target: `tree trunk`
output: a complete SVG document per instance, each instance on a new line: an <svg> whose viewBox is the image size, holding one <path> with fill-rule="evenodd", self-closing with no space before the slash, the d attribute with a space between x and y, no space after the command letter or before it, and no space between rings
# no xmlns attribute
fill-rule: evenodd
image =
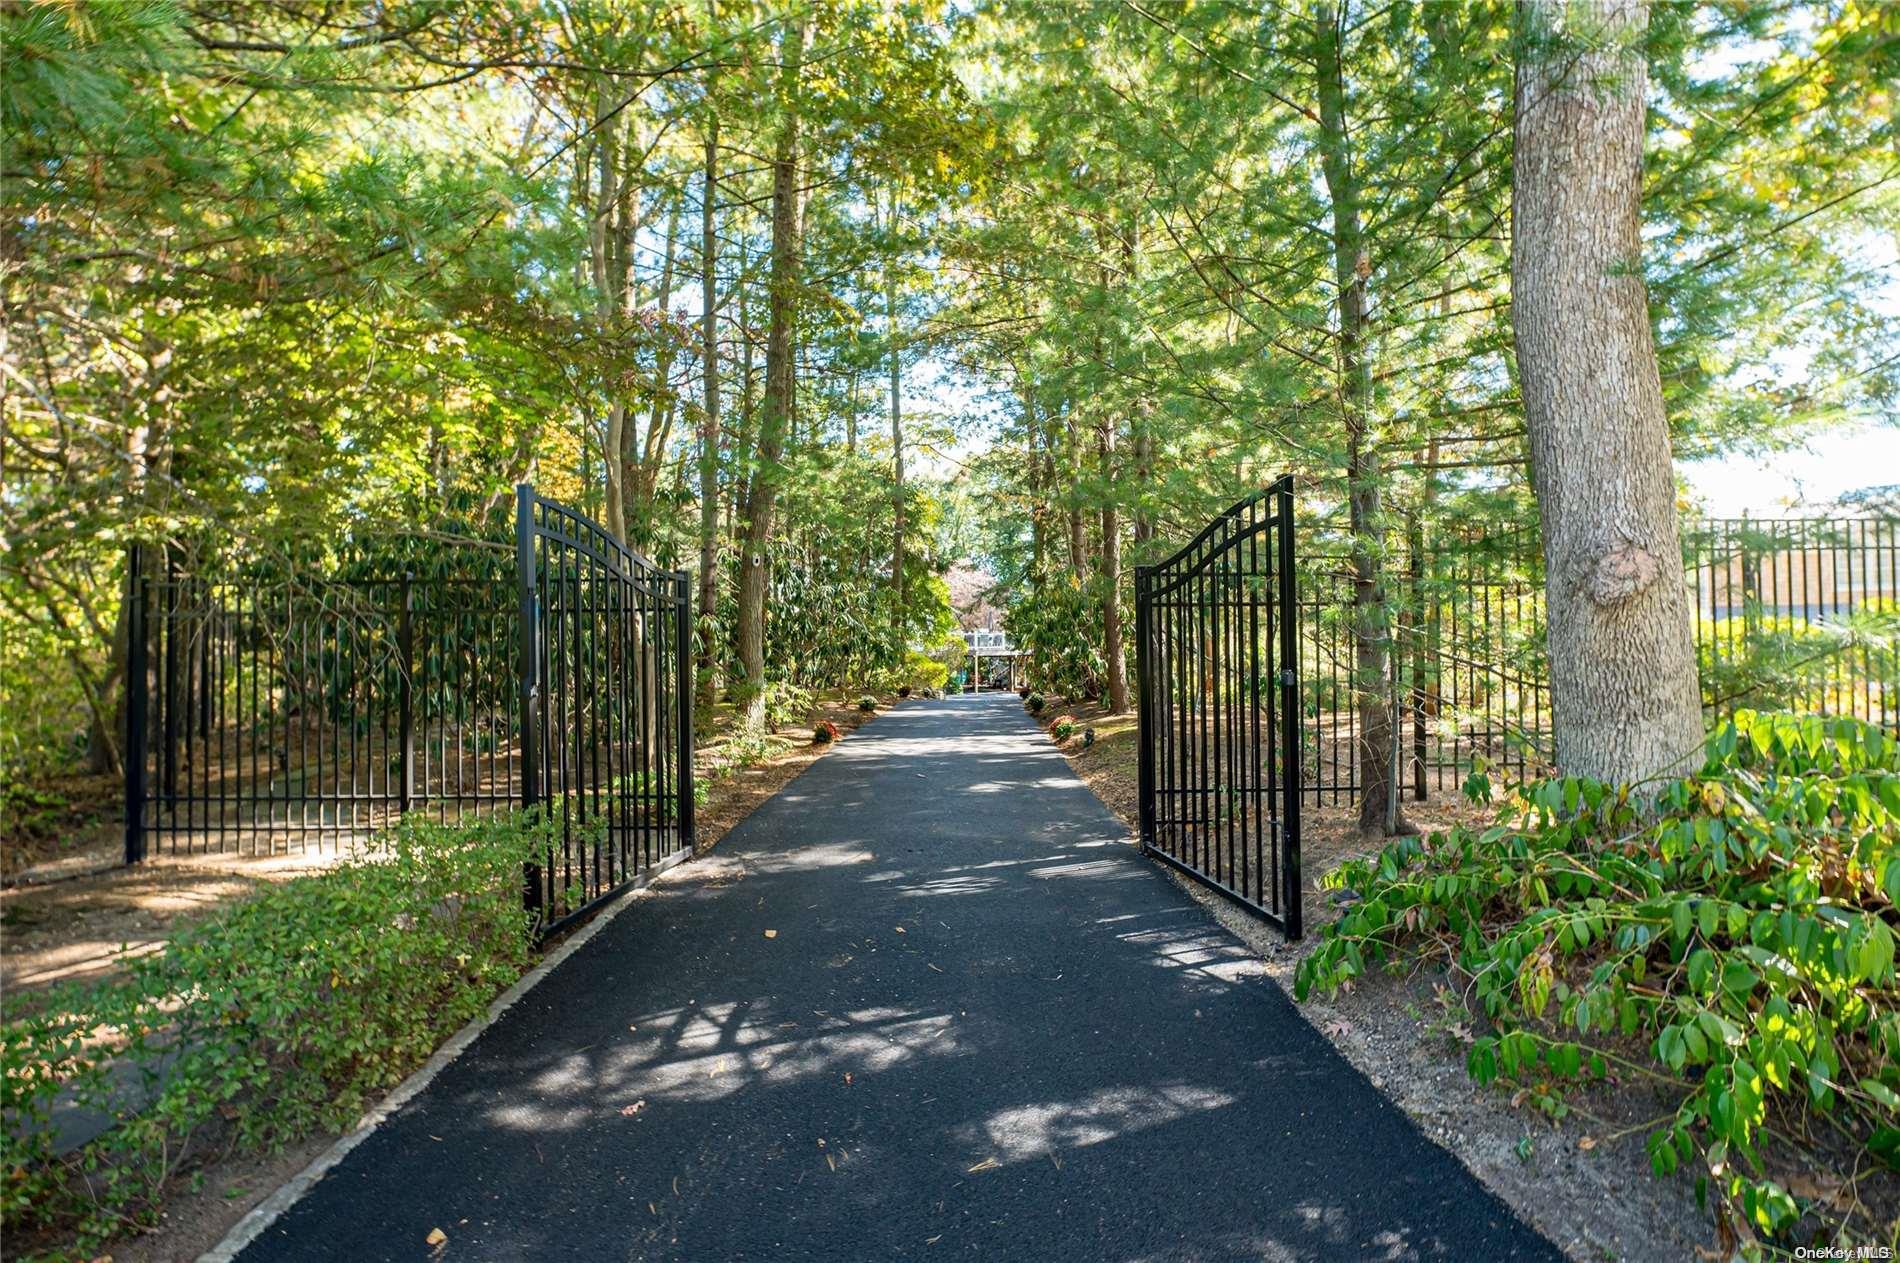
<svg viewBox="0 0 1900 1263"><path fill-rule="evenodd" d="M625 425L619 455L622 467L624 541L644 551L652 544L652 507L678 401L670 382L676 355L675 344L668 339L656 353L654 380L655 401L643 444L633 423ZM683 198L675 198L669 212L656 305L661 314L670 309L677 257L678 231ZM630 315L637 297L634 286L628 285L628 310Z"/></svg>
<svg viewBox="0 0 1900 1263"><path fill-rule="evenodd" d="M1111 714L1122 714L1128 710L1128 689L1120 606L1121 558L1119 531L1119 513L1112 491L1104 500L1100 513L1101 544L1101 573L1103 584L1104 651ZM1098 424L1098 444L1104 485L1113 488L1115 480L1113 465L1116 446L1116 425L1110 416Z"/></svg>
<svg viewBox="0 0 1900 1263"><path fill-rule="evenodd" d="M699 706L711 707L715 689L717 578L720 554L718 464L720 437L720 382L718 361L715 202L717 190L718 128L716 116L709 121L705 138L702 204L702 357L703 409L699 479L700 511L700 544L698 598L698 651L696 669L696 696Z"/></svg>
<svg viewBox="0 0 1900 1263"><path fill-rule="evenodd" d="M785 434L792 415L795 359L794 329L800 261L799 216L799 118L795 93L808 19L802 15L787 30L781 48L781 94L785 113L773 162L771 270L765 382L755 452L756 466L748 498L742 560L737 634L741 667L744 673L745 726L756 733L765 731L764 627L769 545Z"/></svg>
<svg viewBox="0 0 1900 1263"><path fill-rule="evenodd" d="M1087 574L1087 546L1081 492L1081 441L1072 404L1065 404L1063 409L1065 418L1069 482L1067 500L1069 550L1072 573L1078 583L1085 581Z"/></svg>
<svg viewBox="0 0 1900 1263"><path fill-rule="evenodd" d="M614 240L621 227L616 214L620 201L618 186L618 122L609 99L609 83L603 78L596 91L595 127L598 137L595 153L595 187L589 208L589 260L597 320L604 335L612 325L619 308L620 288L613 261L618 256ZM625 541L623 449L625 445L626 409L618 391L610 386L607 425L602 444L605 484L605 526L616 539ZM583 485L590 485L592 479L583 474Z"/></svg>
<svg viewBox="0 0 1900 1263"><path fill-rule="evenodd" d="M898 342L896 303L896 283L894 267L887 267L886 278L887 335L889 344L890 409L893 450L893 506L894 512L892 574L895 625L900 634L905 626L905 582L904 578L906 517L905 512L904 453L901 405L901 354ZM897 197L894 184L890 195L889 230L894 238L897 222Z"/></svg>
<svg viewBox="0 0 1900 1263"><path fill-rule="evenodd" d="M1046 502L1050 488L1045 476L1045 457L1040 426L1035 411L1033 397L1029 389L1022 389L1023 411L1028 463L1027 478L1030 496L1030 517L1032 548L1032 561L1029 578L1032 587L1039 587L1046 562L1047 544L1047 515Z"/></svg>
<svg viewBox="0 0 1900 1263"><path fill-rule="evenodd" d="M1526 24L1516 82L1512 270L1513 329L1547 566L1548 645L1558 765L1567 773L1627 784L1694 767L1704 738L1692 627L1683 582L1671 452L1640 262L1640 212L1646 69L1640 50L1649 15L1641 0L1533 0L1519 9Z"/></svg>
<svg viewBox="0 0 1900 1263"><path fill-rule="evenodd" d="M1381 473L1377 442L1371 428L1372 363L1366 342L1368 327L1367 294L1370 266L1361 225L1358 174L1352 169L1342 62L1340 15L1330 6L1322 6L1316 19L1316 59L1322 168L1331 207L1339 331L1340 399L1347 442L1347 478L1353 573L1354 684L1358 711L1357 767L1360 785L1359 824L1362 833L1411 831L1395 804L1392 700L1387 675L1390 616L1383 587Z"/></svg>

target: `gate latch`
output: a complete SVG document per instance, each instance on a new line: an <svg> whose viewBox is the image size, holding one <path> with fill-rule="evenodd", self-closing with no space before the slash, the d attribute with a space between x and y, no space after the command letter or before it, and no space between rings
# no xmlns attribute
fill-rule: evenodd
<svg viewBox="0 0 1900 1263"><path fill-rule="evenodd" d="M1283 669L1279 674L1279 684L1290 687L1297 685L1297 673L1291 669Z"/></svg>

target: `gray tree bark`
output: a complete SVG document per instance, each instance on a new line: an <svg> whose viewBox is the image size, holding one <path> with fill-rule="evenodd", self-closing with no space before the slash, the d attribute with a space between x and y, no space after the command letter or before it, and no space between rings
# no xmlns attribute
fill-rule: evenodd
<svg viewBox="0 0 1900 1263"><path fill-rule="evenodd" d="M1112 496L1105 500L1100 512L1100 527L1102 539L1101 566L1103 593L1104 641L1108 695L1111 713L1125 714L1129 703L1126 658L1119 600L1121 576L1120 514ZM1110 415L1101 421L1098 428L1098 443L1104 485L1115 486L1116 422Z"/></svg>
<svg viewBox="0 0 1900 1263"><path fill-rule="evenodd" d="M699 477L700 505L700 546L698 596L698 648L696 674L696 696L701 707L710 707L715 697L717 574L720 557L718 462L720 439L720 382L718 356L715 204L718 181L718 126L716 116L708 122L704 145L704 166L701 217L702 353L703 407Z"/></svg>
<svg viewBox="0 0 1900 1263"><path fill-rule="evenodd" d="M1512 268L1512 321L1547 568L1548 639L1557 760L1563 771L1623 784L1690 769L1697 760L1704 735L1692 627L1684 584L1670 445L1640 263L1640 214L1646 71L1641 49L1649 15L1642 0L1530 0L1519 8L1523 26L1516 82Z"/></svg>
<svg viewBox="0 0 1900 1263"><path fill-rule="evenodd" d="M896 300L896 280L894 267L886 266L886 320L889 352L890 419L893 448L893 548L891 581L893 593L895 626L901 631L905 625L905 538L906 524L904 450L901 405L901 353L898 340ZM894 236L897 230L897 192L894 184L890 193L888 229Z"/></svg>
<svg viewBox="0 0 1900 1263"><path fill-rule="evenodd" d="M754 454L756 466L746 507L746 531L743 543L737 634L745 703L744 723L749 730L761 733L765 729L764 662L765 599L769 572L767 552L775 509L780 460L793 406L795 360L794 327L800 266L799 211L799 116L796 92L808 18L801 14L787 29L781 47L783 119L772 166L773 174L771 264L765 382Z"/></svg>
<svg viewBox="0 0 1900 1263"><path fill-rule="evenodd" d="M1347 440L1347 475L1353 578L1354 685L1358 707L1357 764L1360 787L1359 827L1365 833L1411 832L1411 827L1398 810L1393 751L1393 702L1387 670L1391 621L1383 584L1382 474L1377 439L1371 428L1372 365L1368 339L1367 285L1370 271L1361 219L1360 184L1351 162L1342 59L1339 11L1323 5L1316 18L1316 59L1322 169L1331 205L1339 332L1340 400Z"/></svg>

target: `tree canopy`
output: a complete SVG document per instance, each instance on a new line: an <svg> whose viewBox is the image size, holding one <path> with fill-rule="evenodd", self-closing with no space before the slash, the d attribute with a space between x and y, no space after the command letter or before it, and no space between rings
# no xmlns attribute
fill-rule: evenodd
<svg viewBox="0 0 1900 1263"><path fill-rule="evenodd" d="M1386 549L1409 529L1510 529L1534 522L1510 314L1513 58L1523 37L1509 4L1017 4L415 0L375 6L25 3L0 11L4 195L0 197L6 689L50 699L5 733L9 769L113 758L126 543L239 537L258 547L335 546L351 533L476 534L498 530L517 481L572 502L657 561L704 572L702 695L857 681L934 645L953 624L942 571L974 553L1056 687L1126 700L1128 570L1163 555L1221 506L1290 469L1313 529L1338 542L1356 580L1360 673L1381 676ZM1774 449L1833 424L1900 419L1892 274L1899 213L1893 91L1900 44L1892 10L1846 3L1667 5L1648 24L1642 258L1676 455ZM754 552L767 602L741 581Z"/></svg>

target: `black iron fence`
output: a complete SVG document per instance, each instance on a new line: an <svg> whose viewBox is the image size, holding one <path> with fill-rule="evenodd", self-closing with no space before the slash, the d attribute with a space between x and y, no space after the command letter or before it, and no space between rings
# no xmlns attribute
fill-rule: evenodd
<svg viewBox="0 0 1900 1263"><path fill-rule="evenodd" d="M1694 614L1704 705L1712 721L1743 707L1782 708L1853 717L1900 731L1900 522L1893 519L1733 519L1693 519L1683 525L1684 580ZM1541 552L1535 531L1435 533L1380 546L1388 633L1386 674L1374 692L1395 718L1398 787L1420 800L1458 787L1477 761L1506 776L1521 777L1547 770L1552 752ZM1340 532L1304 527L1301 534L1299 594L1305 793L1318 805L1350 804L1360 788L1361 714L1355 700L1359 677L1352 631L1353 567L1347 541Z"/></svg>
<svg viewBox="0 0 1900 1263"><path fill-rule="evenodd" d="M1140 836L1143 849L1255 910L1296 938L1301 934L1300 872L1301 696L1296 618L1291 481L1290 477L1226 510L1182 550L1157 565L1138 567L1135 576L1137 681L1140 722L1139 769Z"/></svg>
<svg viewBox="0 0 1900 1263"><path fill-rule="evenodd" d="M692 846L689 605L684 573L661 570L623 548L592 521L519 488L515 546L466 539L438 545L426 573L380 573L359 561L324 566L181 547L130 550L124 859L135 864L151 853L268 855L353 847L408 812L450 823L540 806L557 821L557 842L527 876L526 896L548 930Z"/></svg>
<svg viewBox="0 0 1900 1263"><path fill-rule="evenodd" d="M1519 777L1548 763L1550 722L1543 624L1543 586L1535 539L1526 533L1462 533L1413 538L1381 554L1385 668L1372 692L1391 713L1397 789L1419 800L1459 785L1476 761ZM1306 529L1301 534L1299 590L1305 792L1318 805L1350 805L1359 792L1363 722L1353 622L1354 562L1345 538L1322 529Z"/></svg>

